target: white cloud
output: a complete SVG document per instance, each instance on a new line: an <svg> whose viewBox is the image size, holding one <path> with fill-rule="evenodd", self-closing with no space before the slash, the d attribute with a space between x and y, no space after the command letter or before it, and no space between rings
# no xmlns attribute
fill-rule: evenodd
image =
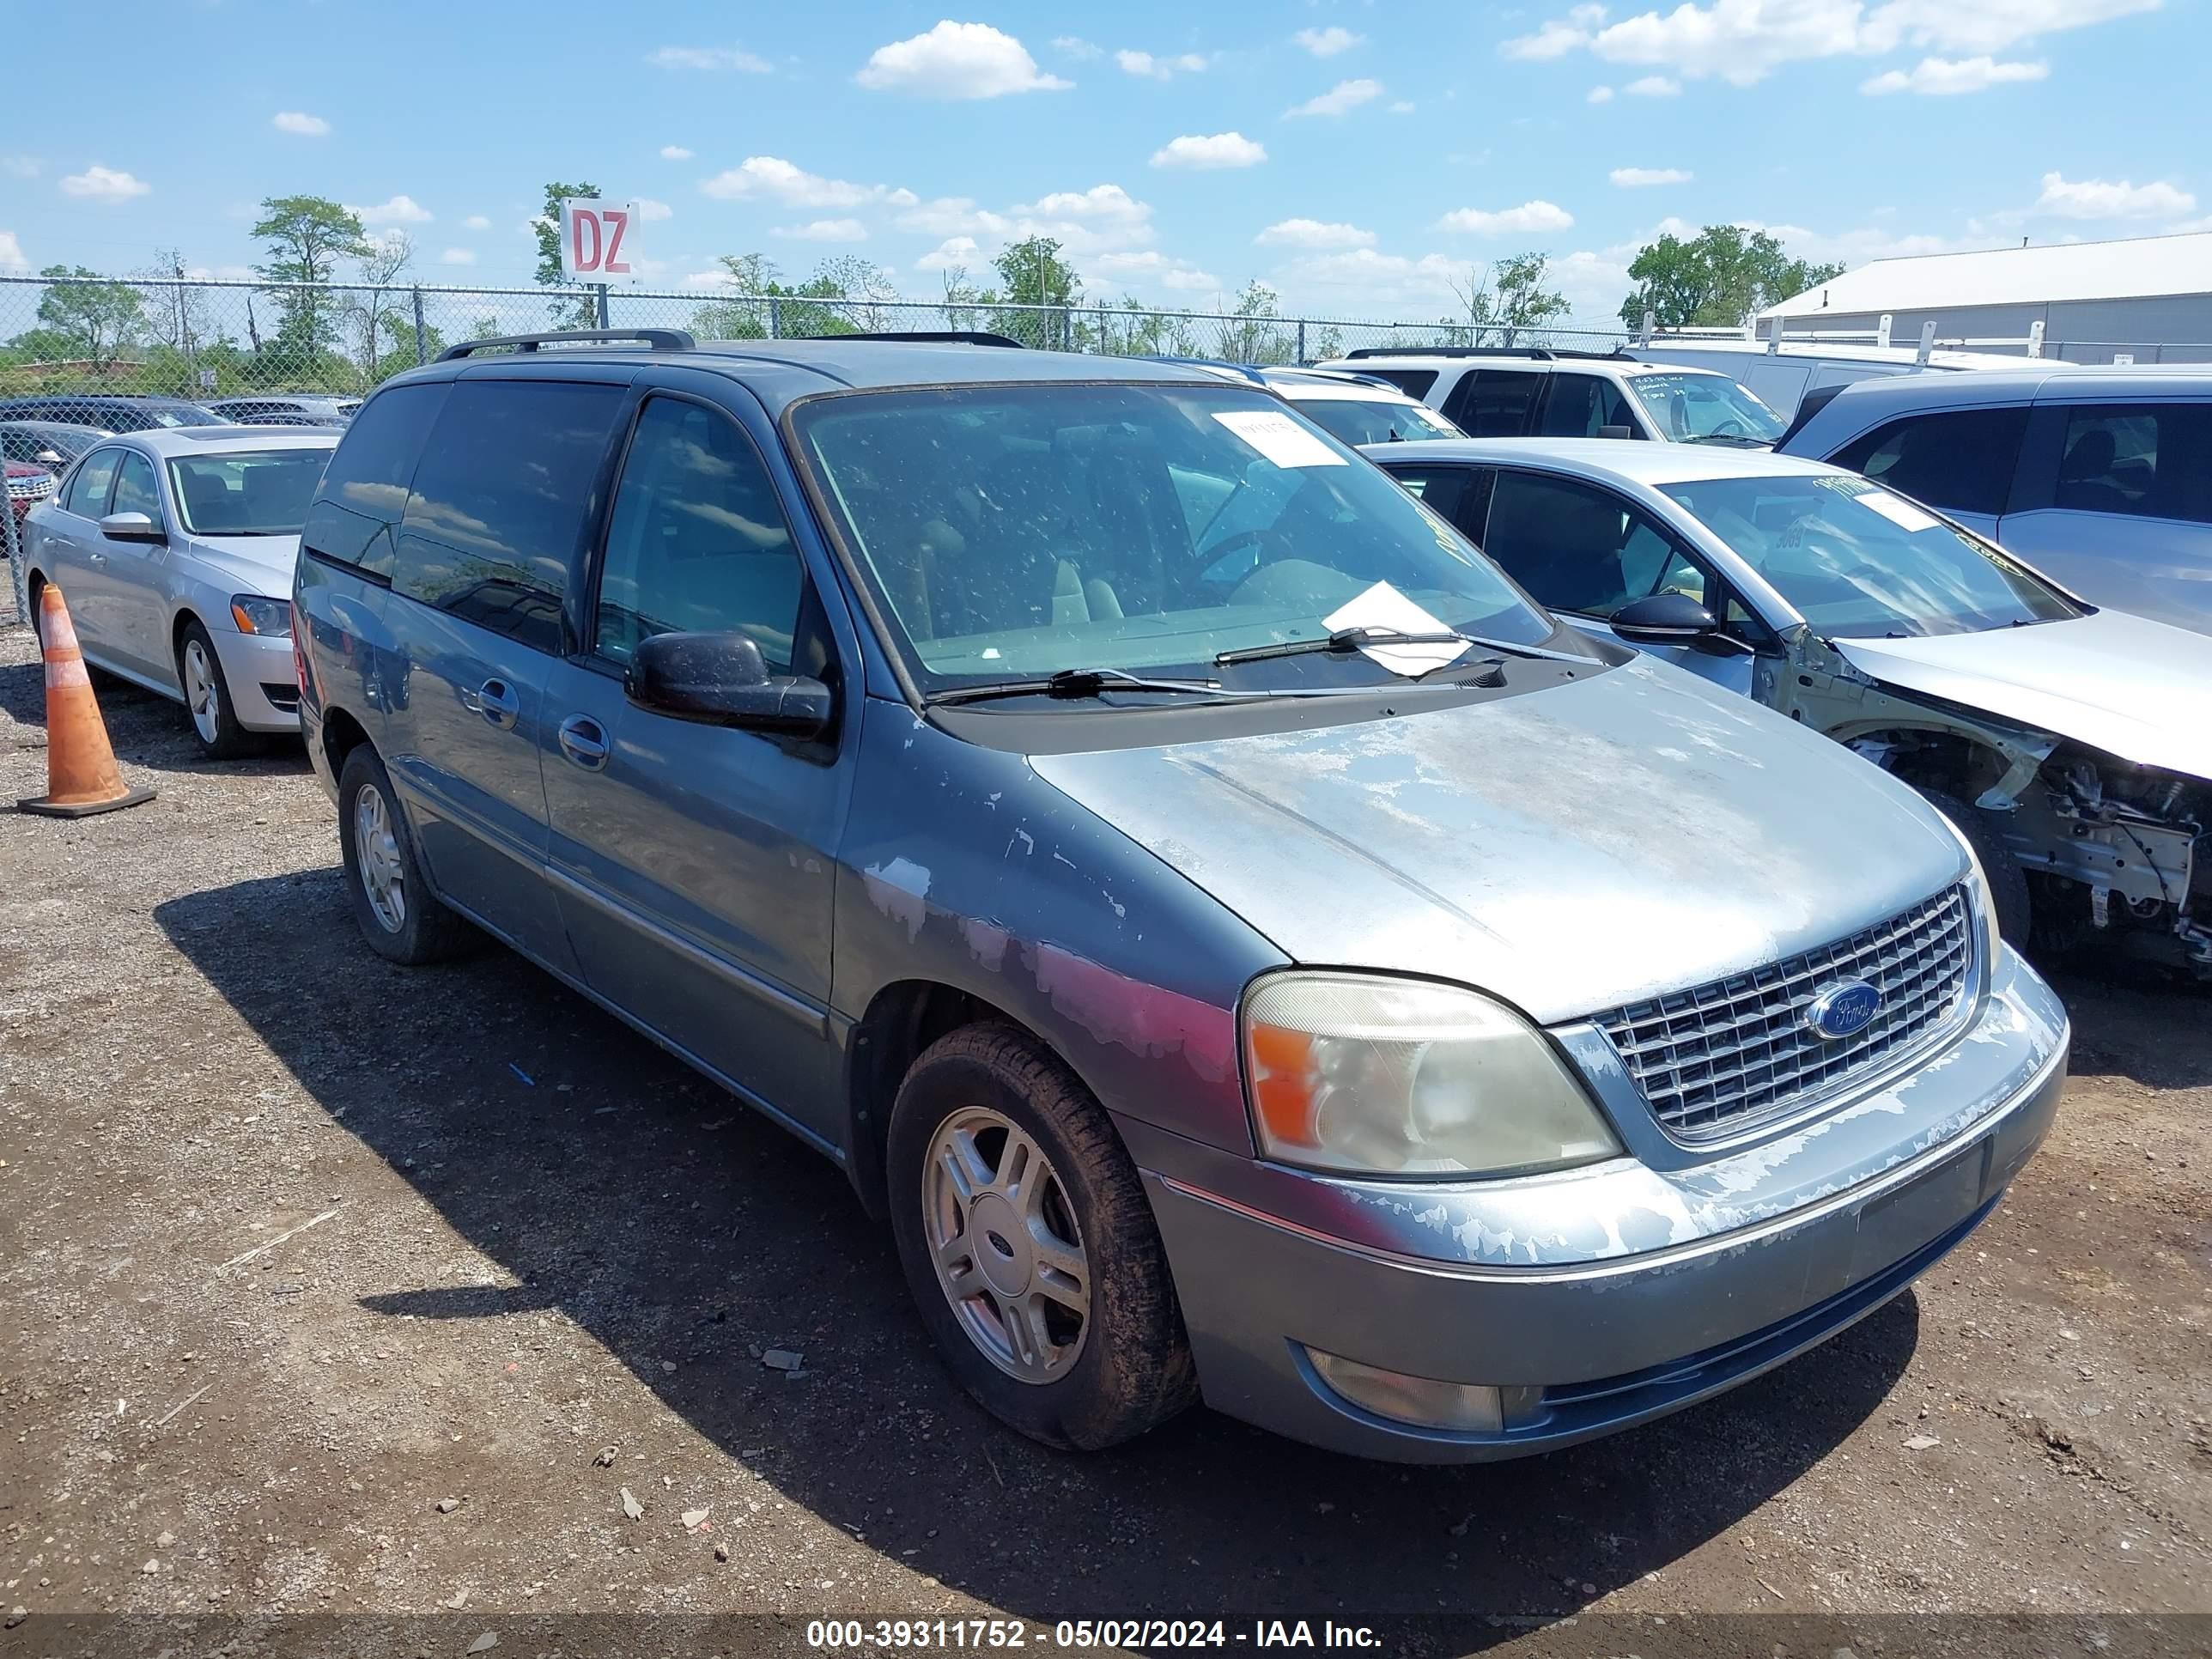
<svg viewBox="0 0 2212 1659"><path fill-rule="evenodd" d="M1694 176L1692 172L1673 168L1650 168L1630 167L1613 169L1609 175L1611 183L1618 187L1632 189L1681 184L1692 181Z"/></svg>
<svg viewBox="0 0 2212 1659"><path fill-rule="evenodd" d="M695 152L689 148L672 143L662 147L659 153L662 159L678 161L693 159Z"/></svg>
<svg viewBox="0 0 2212 1659"><path fill-rule="evenodd" d="M972 245L957 251L951 263L962 263L958 255L973 253L975 239L986 237L1000 242L1042 235L1059 240L1068 257L1079 258L1148 245L1153 238L1151 205L1132 197L1120 185L1106 184L1082 191L1050 192L1035 202L1014 205L1002 211L984 208L969 197L939 198L923 202L908 198L893 221L902 229Z"/></svg>
<svg viewBox="0 0 2212 1659"><path fill-rule="evenodd" d="M2196 209L2196 199L2192 193L2161 180L2137 186L2130 181L2095 179L2069 181L2056 171L2042 175L2042 192L2034 206L2036 211L2079 221L2186 216Z"/></svg>
<svg viewBox="0 0 2212 1659"><path fill-rule="evenodd" d="M1364 43L1366 37L1340 27L1334 25L1320 28L1308 27L1298 30L1292 37L1293 41L1316 58L1328 58Z"/></svg>
<svg viewBox="0 0 2212 1659"><path fill-rule="evenodd" d="M1392 102L1388 107L1389 113L1395 114L1407 114L1414 112L1417 106L1412 100L1400 100Z"/></svg>
<svg viewBox="0 0 2212 1659"><path fill-rule="evenodd" d="M323 118L299 111L279 112L272 117L271 125L278 131L299 136L312 137L326 137L331 130L330 123Z"/></svg>
<svg viewBox="0 0 2212 1659"><path fill-rule="evenodd" d="M810 173L786 159L770 156L751 156L738 166L702 181L700 190L709 197L724 200L765 198L787 205L808 208L848 209L876 202L906 206L915 200L910 192L879 185L866 185Z"/></svg>
<svg viewBox="0 0 2212 1659"><path fill-rule="evenodd" d="M15 233L9 231L0 231L0 270L27 269L29 263L25 257Z"/></svg>
<svg viewBox="0 0 2212 1659"><path fill-rule="evenodd" d="M368 206L349 206L348 210L356 216L366 227L392 226L431 222L434 216L407 195L396 194L384 203Z"/></svg>
<svg viewBox="0 0 2212 1659"><path fill-rule="evenodd" d="M915 262L915 269L925 270L941 270L967 267L981 258L981 246L973 237L963 235L946 239L936 248L923 255Z"/></svg>
<svg viewBox="0 0 2212 1659"><path fill-rule="evenodd" d="M1540 199L1533 199L1516 207L1494 211L1465 208L1449 212L1437 222L1439 228L1482 234L1548 233L1568 229L1575 223L1571 215L1554 204Z"/></svg>
<svg viewBox="0 0 2212 1659"><path fill-rule="evenodd" d="M735 287L735 279L726 269L716 268L690 273L679 279L678 286L685 290L700 291L727 290Z"/></svg>
<svg viewBox="0 0 2212 1659"><path fill-rule="evenodd" d="M439 263L445 265L465 266L474 265L477 261L477 255L473 250L462 246L452 246L445 249L439 257Z"/></svg>
<svg viewBox="0 0 2212 1659"><path fill-rule="evenodd" d="M898 227L926 234L966 239L977 232L1000 236L1012 230L1012 221L1005 216L981 207L972 198L957 197L936 198L919 203L896 216Z"/></svg>
<svg viewBox="0 0 2212 1659"><path fill-rule="evenodd" d="M1629 83L1625 89L1631 96L1660 98L1678 96L1682 89L1680 82L1665 76L1655 75L1640 78Z"/></svg>
<svg viewBox="0 0 2212 1659"><path fill-rule="evenodd" d="M1209 136L1188 135L1177 137L1152 155L1150 164L1156 167L1199 170L1248 167L1267 160L1265 147L1234 131Z"/></svg>
<svg viewBox="0 0 2212 1659"><path fill-rule="evenodd" d="M1103 49L1085 39L1073 36L1060 36L1049 42L1055 51L1071 58L1084 61L1095 60L1103 56Z"/></svg>
<svg viewBox="0 0 2212 1659"><path fill-rule="evenodd" d="M1379 96L1383 89L1382 82L1372 79L1360 78L1341 82L1328 91L1287 111L1286 118L1315 117L1340 117Z"/></svg>
<svg viewBox="0 0 2212 1659"><path fill-rule="evenodd" d="M40 177L45 164L41 158L21 154L12 154L0 157L0 170L14 177L27 179Z"/></svg>
<svg viewBox="0 0 2212 1659"><path fill-rule="evenodd" d="M464 228L472 230L480 231L489 228L492 222L488 216L480 214L468 216L463 222Z"/></svg>
<svg viewBox="0 0 2212 1659"><path fill-rule="evenodd" d="M672 208L666 203L649 198L639 198L635 204L639 220L643 222L652 222L665 220L672 216Z"/></svg>
<svg viewBox="0 0 2212 1659"><path fill-rule="evenodd" d="M116 204L148 193L151 187L126 171L113 170L94 163L82 173L63 177L58 185L65 194L85 199Z"/></svg>
<svg viewBox="0 0 2212 1659"><path fill-rule="evenodd" d="M1104 253L1085 262L1085 278L1121 286L1151 284L1183 292L1217 290L1222 286L1218 276L1154 250Z"/></svg>
<svg viewBox="0 0 2212 1659"><path fill-rule="evenodd" d="M860 85L872 89L906 91L922 96L956 100L986 99L1010 94L1067 88L1073 83L1043 72L1018 40L986 24L954 22L947 19L924 33L878 48L855 77Z"/></svg>
<svg viewBox="0 0 2212 1659"><path fill-rule="evenodd" d="M1691 1L1663 13L1656 9L1611 22L1605 5L1583 4L1503 46L1506 56L1524 59L1555 59L1582 49L1607 62L1664 67L1689 78L1716 76L1741 86L1754 82L1788 63L1844 56L1882 54L1905 46L1990 54L2050 33L2091 25L2158 8L2162 0L1714 0L1702 5Z"/></svg>
<svg viewBox="0 0 2212 1659"><path fill-rule="evenodd" d="M831 219L819 219L801 225L773 228L770 234L781 239L816 242L859 242L866 240L868 232L859 219L844 217Z"/></svg>
<svg viewBox="0 0 2212 1659"><path fill-rule="evenodd" d="M1269 225L1253 239L1258 245L1292 246L1319 250L1370 247L1376 242L1376 234L1346 222L1323 222L1305 217L1294 217Z"/></svg>
<svg viewBox="0 0 2212 1659"><path fill-rule="evenodd" d="M1177 73L1195 73L1207 69L1210 59L1203 54L1193 53L1157 56L1150 52L1124 49L1115 53L1118 66L1127 74L1165 81Z"/></svg>
<svg viewBox="0 0 2212 1659"><path fill-rule="evenodd" d="M734 70L754 74L773 74L773 64L755 53L735 47L704 47L664 46L647 55L646 63L664 69L713 71Z"/></svg>
<svg viewBox="0 0 2212 1659"><path fill-rule="evenodd" d="M1545 279L1569 301L1569 319L1599 319L1607 325L1614 325L1622 298L1634 285L1625 263L1591 251L1577 251L1550 260Z"/></svg>
<svg viewBox="0 0 2212 1659"><path fill-rule="evenodd" d="M1592 88L1586 96L1586 102L1594 105L1604 104L1614 99L1614 90L1610 85L1599 85Z"/></svg>
<svg viewBox="0 0 2212 1659"><path fill-rule="evenodd" d="M1952 95L1980 92L1997 84L2039 82L2047 78L2050 68L2043 62L2002 62L1985 55L1960 60L1928 57L1909 72L1894 69L1870 78L1862 83L1861 91L1872 96L1910 92L1924 95Z"/></svg>
<svg viewBox="0 0 2212 1659"><path fill-rule="evenodd" d="M1416 305L1426 307L1451 303L1451 282L1467 277L1466 264L1434 252L1415 258L1364 247L1314 254L1293 260L1270 274L1272 285L1288 296L1312 296L1318 306L1353 308L1363 313Z"/></svg>

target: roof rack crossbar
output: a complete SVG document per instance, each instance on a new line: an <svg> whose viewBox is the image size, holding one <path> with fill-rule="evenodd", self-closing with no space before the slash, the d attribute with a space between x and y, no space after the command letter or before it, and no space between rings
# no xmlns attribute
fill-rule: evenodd
<svg viewBox="0 0 2212 1659"><path fill-rule="evenodd" d="M822 337L833 342L860 341L926 343L962 343L997 348L1026 349L1022 342L1001 333L981 331L862 331L851 333Z"/></svg>
<svg viewBox="0 0 2212 1659"><path fill-rule="evenodd" d="M1346 360L1415 356L1455 358L1513 357L1547 361L1566 359L1608 360L1626 355L1618 347L1604 351L1546 346L1410 346L1358 348L1344 354Z"/></svg>
<svg viewBox="0 0 2212 1659"><path fill-rule="evenodd" d="M696 338L688 331L672 329L639 328L632 329L580 330L488 337L464 342L445 349L435 362L464 359L476 354L499 351L533 353L546 345L566 345L607 343L638 343L652 349L687 350L696 348Z"/></svg>

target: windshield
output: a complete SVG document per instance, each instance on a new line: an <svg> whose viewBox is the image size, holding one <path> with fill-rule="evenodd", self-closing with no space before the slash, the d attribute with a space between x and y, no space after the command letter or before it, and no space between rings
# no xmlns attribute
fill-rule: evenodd
<svg viewBox="0 0 2212 1659"><path fill-rule="evenodd" d="M1456 426L1420 405L1384 398L1311 398L1293 399L1298 411L1347 445L1357 445L1434 438L1458 438L1465 435Z"/></svg>
<svg viewBox="0 0 2212 1659"><path fill-rule="evenodd" d="M2081 609L1998 550L1875 484L1855 476L1781 476L1719 479L1666 486L1663 491L1705 524L1759 574L1824 636L1895 637L1957 634L2076 617Z"/></svg>
<svg viewBox="0 0 2212 1659"><path fill-rule="evenodd" d="M799 404L794 415L806 458L896 631L915 678L928 690L1086 668L1206 671L1220 652L1329 635L1325 619L1380 582L1444 623L1521 644L1544 641L1554 630L1466 540L1369 464L1305 423L1270 395L1223 386L1091 384L1002 386L828 396ZM1387 672L1353 653L1335 665L1346 684L1375 683Z"/></svg>
<svg viewBox="0 0 2212 1659"><path fill-rule="evenodd" d="M1783 435L1786 423L1747 388L1730 379L1716 374L1670 371L1629 375L1627 382L1659 433L1674 441L1774 444Z"/></svg>
<svg viewBox="0 0 2212 1659"><path fill-rule="evenodd" d="M194 533L210 536L298 535L331 449L318 447L259 452L237 452L173 459L169 463L173 489L186 529Z"/></svg>

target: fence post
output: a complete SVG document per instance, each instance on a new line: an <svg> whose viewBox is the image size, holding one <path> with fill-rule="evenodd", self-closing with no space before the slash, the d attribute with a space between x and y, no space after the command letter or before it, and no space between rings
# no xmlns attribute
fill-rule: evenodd
<svg viewBox="0 0 2212 1659"><path fill-rule="evenodd" d="M416 353L418 368L428 362L425 316L422 295L419 284L413 289L412 300Z"/></svg>
<svg viewBox="0 0 2212 1659"><path fill-rule="evenodd" d="M597 326L599 330L605 331L611 328L608 285L605 283L596 284L596 304Z"/></svg>
<svg viewBox="0 0 2212 1659"><path fill-rule="evenodd" d="M772 296L769 302L769 319L768 327L769 337L775 339L781 337L780 298Z"/></svg>
<svg viewBox="0 0 2212 1659"><path fill-rule="evenodd" d="M1303 366L1307 361L1306 321L1303 319L1299 319L1297 326L1297 362Z"/></svg>

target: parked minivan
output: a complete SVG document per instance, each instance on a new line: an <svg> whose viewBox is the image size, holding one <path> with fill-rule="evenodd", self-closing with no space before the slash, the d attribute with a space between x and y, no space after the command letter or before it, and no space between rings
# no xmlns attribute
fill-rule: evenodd
<svg viewBox="0 0 2212 1659"><path fill-rule="evenodd" d="M1813 400L1780 447L1784 453L1845 465L1894 490L1942 509L2091 600L2203 633L2212 633L2212 367L2093 368L2041 365L2004 371L1858 382Z"/></svg>
<svg viewBox="0 0 2212 1659"><path fill-rule="evenodd" d="M303 726L337 813L348 890L363 935L387 958L423 963L489 933L835 1159L892 1233L921 1318L957 1379L1002 1419L1050 1443L1091 1449L1135 1435L1194 1400L1319 1445L1411 1461L1494 1458L1579 1441L1706 1398L1819 1343L1895 1295L1984 1218L2052 1121L2069 1034L2053 994L1997 938L1988 888L1966 843L1906 788L1765 708L1554 621L1437 516L1267 391L1166 364L869 337L701 345L656 333L470 343L377 391L344 434L307 520L296 578Z"/></svg>

